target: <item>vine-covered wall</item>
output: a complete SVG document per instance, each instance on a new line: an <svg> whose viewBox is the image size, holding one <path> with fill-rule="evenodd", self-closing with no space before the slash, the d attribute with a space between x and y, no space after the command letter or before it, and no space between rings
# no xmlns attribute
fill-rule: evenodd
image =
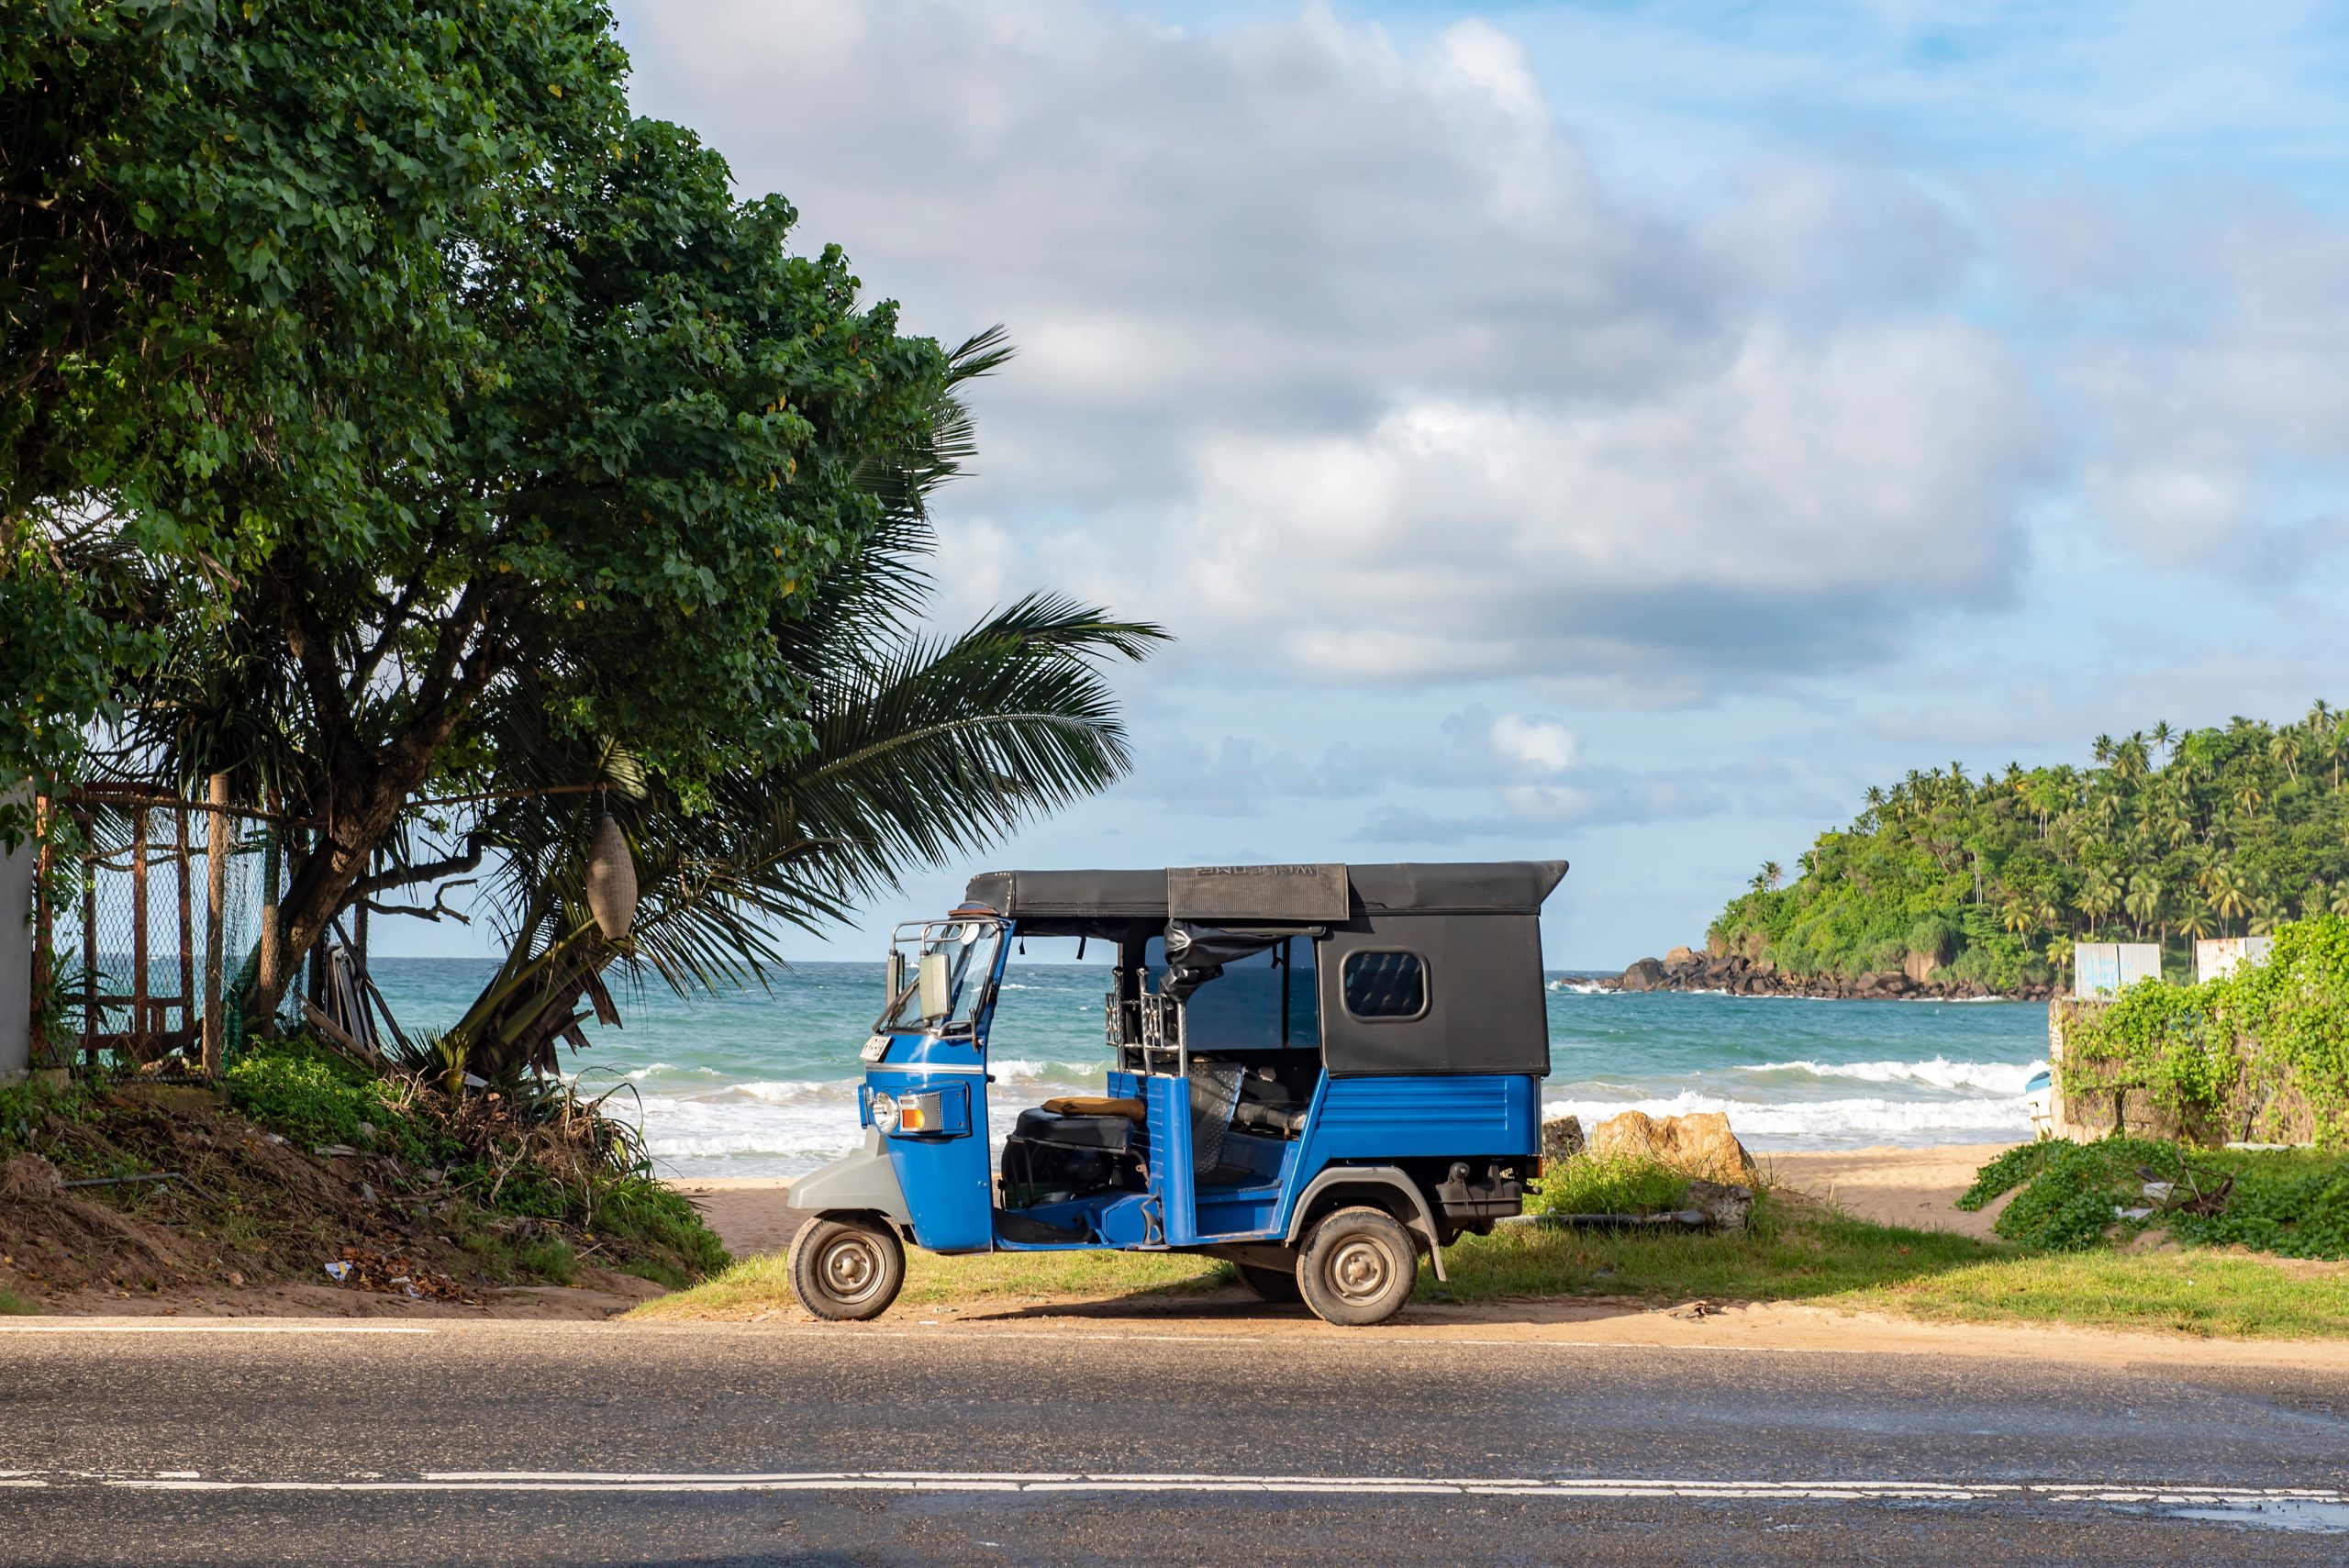
<svg viewBox="0 0 2349 1568"><path fill-rule="evenodd" d="M2092 1132L2126 1131L2214 1143L2235 1140L2349 1148L2349 918L2328 915L2278 927L2268 960L2219 980L2187 987L2151 980L2131 986L2111 1003L2058 1002L2050 1029L2067 1125Z"/></svg>

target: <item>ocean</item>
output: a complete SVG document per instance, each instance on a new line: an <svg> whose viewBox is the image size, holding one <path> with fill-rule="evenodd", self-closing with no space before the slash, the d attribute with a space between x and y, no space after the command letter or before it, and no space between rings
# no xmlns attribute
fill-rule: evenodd
<svg viewBox="0 0 2349 1568"><path fill-rule="evenodd" d="M1720 1109L1750 1149L1791 1151L1986 1141L2030 1137L2024 1083L2045 1052L2045 1004L1835 1001L1667 993L1605 994L1583 975L1553 973L1546 992L1553 1069L1542 1095L1548 1115L1577 1114L1586 1128L1626 1107L1659 1115ZM584 1093L607 1093L607 1108L638 1124L661 1173L679 1176L785 1176L802 1173L856 1146L857 1053L882 1006L882 965L878 962L799 963L761 988L681 1000L656 984L637 995L617 987L624 1028L586 1027L593 1048L565 1057ZM990 1123L999 1137L1019 1109L1062 1094L1101 1092L1108 1058L1100 1015L1108 967L1013 959L993 1032ZM495 967L489 960L377 958L374 978L409 1034L440 1032L456 1020Z"/></svg>

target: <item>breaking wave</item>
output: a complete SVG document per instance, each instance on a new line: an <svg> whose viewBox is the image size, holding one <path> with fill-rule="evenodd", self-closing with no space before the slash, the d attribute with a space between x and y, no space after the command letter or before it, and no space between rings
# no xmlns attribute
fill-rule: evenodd
<svg viewBox="0 0 2349 1568"><path fill-rule="evenodd" d="M1979 1140L1997 1136L2022 1139L2031 1135L2030 1105L2024 1097L1948 1099L1900 1099L1860 1097L1804 1102L1756 1102L1685 1091L1669 1098L1609 1101L1560 1098L1544 1101L1545 1117L1577 1116L1586 1129L1621 1112L1636 1109L1655 1118L1716 1111L1728 1115L1732 1130L1742 1138L1765 1140L1773 1147L1847 1146L1865 1142L1923 1143Z"/></svg>

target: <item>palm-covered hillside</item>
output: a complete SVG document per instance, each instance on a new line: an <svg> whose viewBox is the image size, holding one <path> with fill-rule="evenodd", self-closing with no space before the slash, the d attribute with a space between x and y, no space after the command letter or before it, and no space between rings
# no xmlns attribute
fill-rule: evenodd
<svg viewBox="0 0 2349 1568"><path fill-rule="evenodd" d="M2159 940L2172 972L2181 970L2196 937L2263 933L2280 921L2326 910L2349 911L2349 718L2321 701L2301 720L2278 727L2238 717L2221 728L2175 733L2165 722L2120 740L2098 737L2092 768L2054 767L1969 778L1959 765L1910 774L1890 789L1870 788L1866 808L1850 827L1820 835L1787 886L1772 862L1713 924L1712 934L1798 974L1898 969L1914 954L1930 954L1954 976L2005 989L2052 977L2065 966L2075 940Z"/></svg>

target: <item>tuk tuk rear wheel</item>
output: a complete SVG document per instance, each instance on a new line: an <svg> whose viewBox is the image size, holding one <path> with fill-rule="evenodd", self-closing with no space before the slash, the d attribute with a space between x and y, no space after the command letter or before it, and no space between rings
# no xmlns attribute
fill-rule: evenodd
<svg viewBox="0 0 2349 1568"><path fill-rule="evenodd" d="M807 1222L792 1240L786 1272L793 1294L808 1311L829 1320L865 1320L878 1316L892 1304L904 1281L905 1254L898 1238L883 1224L860 1217L838 1219L819 1218Z"/></svg>
<svg viewBox="0 0 2349 1568"><path fill-rule="evenodd" d="M1322 1319L1340 1326L1368 1326L1387 1320L1407 1304L1416 1284L1419 1260L1409 1234L1395 1218L1381 1208L1356 1207L1337 1210L1318 1222L1307 1238L1295 1280L1306 1303Z"/></svg>
<svg viewBox="0 0 2349 1568"><path fill-rule="evenodd" d="M1234 1262L1233 1268L1241 1283L1261 1299L1268 1303L1287 1305L1301 1302L1302 1296L1296 1273L1274 1268Z"/></svg>

